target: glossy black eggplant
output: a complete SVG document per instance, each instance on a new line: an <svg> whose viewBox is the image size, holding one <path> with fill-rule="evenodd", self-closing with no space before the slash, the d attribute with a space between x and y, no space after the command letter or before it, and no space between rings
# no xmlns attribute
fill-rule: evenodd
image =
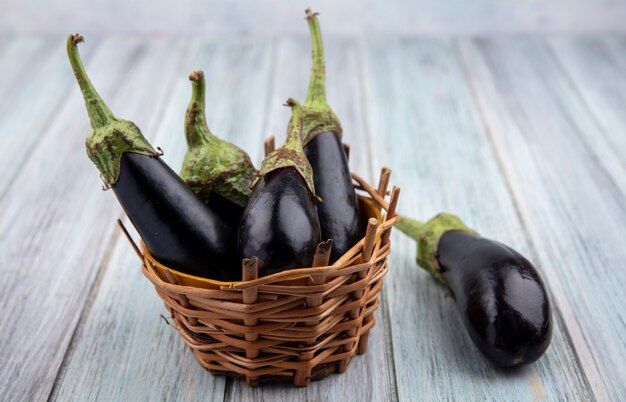
<svg viewBox="0 0 626 402"><path fill-rule="evenodd" d="M100 171L105 184L112 188L118 200L150 251L157 260L170 267L190 274L225 280L238 280L240 269L234 246L234 234L222 220L214 213L189 189L178 175L165 164L134 123L116 118L108 108L90 82L76 48L82 37L76 34L68 38L67 49L70 62L84 98L93 131L86 141L88 155Z"/></svg>
<svg viewBox="0 0 626 402"><path fill-rule="evenodd" d="M263 162L242 218L238 234L239 255L243 258L259 257L259 275L262 276L289 269L311 266L316 247L320 242L320 226L316 208L316 199L311 169L303 153L300 137L302 109L295 101L291 100L287 103L292 107L293 115L289 124L287 140L283 146L268 155Z"/></svg>
<svg viewBox="0 0 626 402"><path fill-rule="evenodd" d="M217 137L210 130L206 122L205 107L205 83L203 71L195 71L190 74L189 78L192 84L192 96L186 112L185 123L185 135L188 147L181 170L181 177L191 189L195 193L214 211L218 212L231 228L236 231L244 208L251 193L250 186L255 177L256 171L247 153L233 144Z"/></svg>
<svg viewBox="0 0 626 402"><path fill-rule="evenodd" d="M303 107L303 128L302 137L305 154L311 164L316 192L323 202L317 206L323 239L333 239L334 244L331 256L331 263L351 248L360 238L360 229L358 205L355 191L351 178L348 162L341 139L342 129L339 120L327 103L325 84L325 65L322 39L317 14L307 10L306 15L310 31L312 48L312 69L307 97Z"/></svg>
<svg viewBox="0 0 626 402"><path fill-rule="evenodd" d="M534 266L518 252L503 244L480 236L466 226L458 217L448 214L439 214L425 224L402 216L396 227L418 241L418 262L451 291L470 337L481 352L495 364L502 367L514 367L534 362L544 354L551 341L552 327L550 304L543 282Z"/></svg>

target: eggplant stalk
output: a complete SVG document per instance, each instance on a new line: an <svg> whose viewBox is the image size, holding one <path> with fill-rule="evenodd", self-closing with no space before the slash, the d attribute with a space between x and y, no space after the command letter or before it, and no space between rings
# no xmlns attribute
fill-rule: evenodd
<svg viewBox="0 0 626 402"><path fill-rule="evenodd" d="M301 135L304 147L317 135L324 132L332 132L341 138L342 132L340 121L327 103L325 84L325 63L322 39L317 13L313 13L310 9L306 9L306 17L311 35L312 51L312 60L313 60L309 85L307 96L303 108L303 129Z"/></svg>
<svg viewBox="0 0 626 402"><path fill-rule="evenodd" d="M226 200L220 206L232 203L241 213L251 193L251 183L255 176L256 171L247 153L235 145L216 136L211 132L206 122L205 83L203 71L195 71L190 74L189 78L192 84L192 96L186 113L185 124L185 135L188 147L181 171L181 176L190 188L206 203L210 205L216 196Z"/></svg>
<svg viewBox="0 0 626 402"><path fill-rule="evenodd" d="M400 216L396 226L399 230L416 241L418 245L417 263L432 274L437 280L445 286L448 286L441 274L441 268L437 258L439 242L444 233L451 230L456 230L471 233L476 233L464 224L457 216L446 213L440 213L430 220L425 222L409 218L404 216Z"/></svg>
<svg viewBox="0 0 626 402"><path fill-rule="evenodd" d="M292 111L292 116L289 122L288 129L287 138L284 144L279 148L268 155L264 160L259 171L258 176L253 185L262 177L277 169L288 167L295 168L305 181L312 196L319 201L319 197L316 197L312 168L304 153L301 135L303 129L304 109L296 100L289 98L285 105L290 107Z"/></svg>
<svg viewBox="0 0 626 402"><path fill-rule="evenodd" d="M113 186L119 178L121 157L124 152L131 152L144 155L157 156L157 152L144 137L137 126L132 122L116 118L104 102L93 86L87 75L77 49L77 44L84 41L83 37L78 34L71 34L67 40L67 53L75 76L85 101L85 104L93 131L86 141L87 152L89 157L101 172L103 179L108 186Z"/></svg>

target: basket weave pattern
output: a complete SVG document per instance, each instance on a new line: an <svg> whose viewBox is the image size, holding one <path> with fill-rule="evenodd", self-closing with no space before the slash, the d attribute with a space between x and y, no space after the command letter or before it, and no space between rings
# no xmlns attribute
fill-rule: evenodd
<svg viewBox="0 0 626 402"><path fill-rule="evenodd" d="M369 218L364 238L332 265L328 265L331 244L321 243L315 256L313 267L285 271L257 279L257 260L244 260L242 269L244 282L220 283L208 287L185 286L153 258L142 243L143 273L151 281L172 317L174 325L201 365L215 373L244 377L249 385L257 385L262 381L287 381L299 386L304 386L333 372L344 372L355 354L362 354L366 351L369 332L375 324L374 314L379 305L379 296L388 267L387 260L390 250L389 234L398 217L395 211L400 189L394 187L388 203L385 198L390 171L384 168L377 190L353 173L355 187L366 194L367 198L361 196L370 206Z"/></svg>

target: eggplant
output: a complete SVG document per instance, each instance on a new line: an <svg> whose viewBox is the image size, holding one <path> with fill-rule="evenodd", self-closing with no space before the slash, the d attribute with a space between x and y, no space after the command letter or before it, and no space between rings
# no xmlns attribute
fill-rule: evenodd
<svg viewBox="0 0 626 402"><path fill-rule="evenodd" d="M342 130L340 122L328 104L326 96L325 79L325 64L322 40L317 14L307 8L306 15L310 31L312 48L312 66L308 92L303 108L303 125L302 138L305 154L312 168L315 188L318 196L324 201L318 207L322 239L333 239L334 245L329 262L334 262L360 240L360 217L355 189L352 183L347 157L341 140Z"/></svg>
<svg viewBox="0 0 626 402"><path fill-rule="evenodd" d="M427 270L451 292L462 315L465 327L477 348L491 361L500 367L514 367L532 363L542 356L550 344L552 332L552 323L550 303L544 284L535 267L518 252L499 242L484 238L468 227L455 215L442 213L425 223L401 216L396 227L418 242L418 264Z"/></svg>
<svg viewBox="0 0 626 402"><path fill-rule="evenodd" d="M190 274L223 280L238 280L240 269L237 258L233 231L190 190L178 175L161 160L160 155L149 143L135 124L129 121L116 118L101 98L89 80L77 50L77 44L83 41L82 36L76 34L68 36L67 45L68 56L83 96L93 131L86 141L87 154L99 170L107 188L112 188L119 202L151 253L158 261L170 267Z"/></svg>
<svg viewBox="0 0 626 402"><path fill-rule="evenodd" d="M320 225L317 213L315 189L313 181L311 168L303 152L300 134L302 127L302 107L295 100L291 99L287 103L292 109L292 117L289 123L287 138L283 146L269 154L264 160L253 185L252 192L243 214L238 234L238 250L241 258L259 257L259 277L290 269L311 266L316 248L320 241Z"/></svg>
<svg viewBox="0 0 626 402"><path fill-rule="evenodd" d="M251 192L251 184L255 177L256 171L247 153L230 142L220 139L211 132L206 122L205 105L205 83L203 71L195 71L190 74L189 78L192 84L192 96L186 112L185 123L185 135L188 146L188 150L185 156L180 175L185 182L191 189L195 193L236 232L241 216Z"/></svg>

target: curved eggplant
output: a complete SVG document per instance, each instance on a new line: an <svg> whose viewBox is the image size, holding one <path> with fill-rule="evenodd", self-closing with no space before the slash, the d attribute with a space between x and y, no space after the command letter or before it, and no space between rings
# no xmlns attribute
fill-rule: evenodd
<svg viewBox="0 0 626 402"><path fill-rule="evenodd" d="M205 83L203 71L195 71L190 74L189 78L192 83L192 96L186 112L185 125L185 135L188 147L181 170L181 177L191 189L195 193L214 211L218 212L233 230L237 230L243 210L251 193L250 185L255 177L256 171L247 153L230 142L223 140L212 134L206 122L205 109Z"/></svg>
<svg viewBox="0 0 626 402"><path fill-rule="evenodd" d="M222 220L214 213L189 189L178 175L165 164L134 123L116 118L100 97L88 78L76 47L83 39L79 34L69 36L67 43L67 52L78 83L84 98L93 131L86 141L88 155L99 170L107 186L112 188L119 202L154 257L166 265L190 274L224 280L240 280L240 269L234 246L234 234Z"/></svg>
<svg viewBox="0 0 626 402"><path fill-rule="evenodd" d="M287 140L283 146L269 154L263 162L242 218L238 234L238 245L240 256L244 258L259 257L259 277L289 269L311 266L316 247L320 242L320 226L316 208L316 199L311 169L303 153L300 135L302 124L302 108L294 101L289 99L288 104L292 107L293 115L289 125Z"/></svg>
<svg viewBox="0 0 626 402"><path fill-rule="evenodd" d="M519 253L504 244L482 237L466 226L458 217L448 214L439 214L425 224L402 216L397 226L400 230L418 241L418 263L450 290L463 317L464 324L474 343L483 354L498 366L511 367L532 363L542 356L550 344L552 331L552 323L549 299L543 283L535 267Z"/></svg>
<svg viewBox="0 0 626 402"><path fill-rule="evenodd" d="M322 40L317 14L308 9L306 15L310 31L312 46L312 68L307 97L303 107L303 128L302 135L305 154L312 167L315 187L317 194L323 201L318 207L322 238L333 239L334 244L330 261L332 263L352 247L360 239L360 227L358 205L355 191L351 178L348 162L341 139L342 131L339 120L327 103L325 85L325 65Z"/></svg>

